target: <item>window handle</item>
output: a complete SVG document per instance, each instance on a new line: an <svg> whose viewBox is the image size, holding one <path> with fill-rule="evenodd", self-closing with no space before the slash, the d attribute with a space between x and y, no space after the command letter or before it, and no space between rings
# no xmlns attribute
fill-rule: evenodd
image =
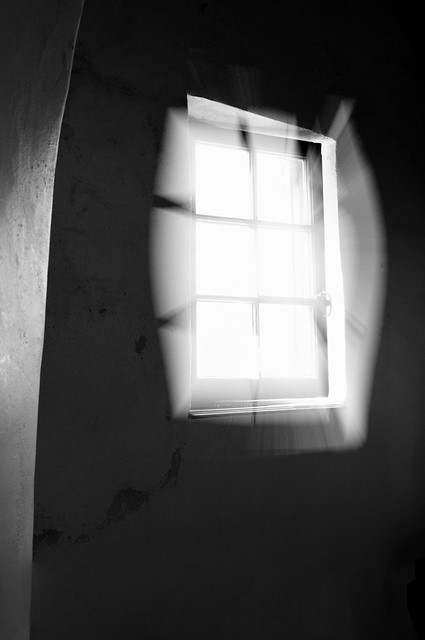
<svg viewBox="0 0 425 640"><path fill-rule="evenodd" d="M321 291L320 293L316 294L315 299L317 309L319 313L325 317L329 317L332 311L332 299L329 293L325 291Z"/></svg>

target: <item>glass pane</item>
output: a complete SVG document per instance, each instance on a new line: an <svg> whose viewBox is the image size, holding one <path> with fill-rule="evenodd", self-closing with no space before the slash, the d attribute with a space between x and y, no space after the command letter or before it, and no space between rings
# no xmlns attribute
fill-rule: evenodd
<svg viewBox="0 0 425 640"><path fill-rule="evenodd" d="M196 175L195 186L196 214L241 218L245 219L251 217L250 191L251 193L250 179L249 154L247 150L202 143L196 143Z"/></svg>
<svg viewBox="0 0 425 640"><path fill-rule="evenodd" d="M301 158L297 158L264 152L256 152L256 194L258 218L261 220L291 224L311 224L305 187L305 162Z"/></svg>
<svg viewBox="0 0 425 640"><path fill-rule="evenodd" d="M256 295L256 269L254 232L251 228L241 225L198 221L196 225L196 290L198 294L244 296L251 296Z"/></svg>
<svg viewBox="0 0 425 640"><path fill-rule="evenodd" d="M291 305L260 304L259 314L260 318L260 343L261 377L284 377L288 378L303 377L313 377L316 373L316 345L313 309L311 306Z"/></svg>
<svg viewBox="0 0 425 640"><path fill-rule="evenodd" d="M197 305L196 326L196 341L197 373L198 377L217 377L250 378L258 377L257 341L253 327L253 312L252 305L248 303L224 302L207 302L199 301Z"/></svg>
<svg viewBox="0 0 425 640"><path fill-rule="evenodd" d="M259 272L259 289L260 295L264 295L288 297L311 297L313 293L313 260L311 234L306 231L292 231L281 229L260 228L258 232Z"/></svg>

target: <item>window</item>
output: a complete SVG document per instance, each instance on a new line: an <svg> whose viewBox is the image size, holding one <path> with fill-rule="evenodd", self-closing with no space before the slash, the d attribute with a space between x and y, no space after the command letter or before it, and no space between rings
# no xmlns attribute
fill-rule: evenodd
<svg viewBox="0 0 425 640"><path fill-rule="evenodd" d="M323 301L331 298L324 295L323 206L320 144L290 138L254 133L243 125L236 130L224 129L191 121L192 213L194 217L192 278L192 411L255 408L282 404L282 399L323 397L328 395L327 332Z"/></svg>
<svg viewBox="0 0 425 640"><path fill-rule="evenodd" d="M189 122L191 143L192 210L191 347L191 416L235 411L260 411L304 404L307 399L327 398L329 393L328 317L332 310L332 296L326 289L324 234L325 228L321 142L261 131L246 120L239 120L234 127L223 127L193 118Z"/></svg>
<svg viewBox="0 0 425 640"><path fill-rule="evenodd" d="M341 405L345 396L344 302L339 243L334 140L293 125L200 98L188 96L189 118L176 120L169 128L174 137L164 143L168 153L162 163L160 193L151 248L155 273L154 292L173 405L176 415L197 417Z"/></svg>

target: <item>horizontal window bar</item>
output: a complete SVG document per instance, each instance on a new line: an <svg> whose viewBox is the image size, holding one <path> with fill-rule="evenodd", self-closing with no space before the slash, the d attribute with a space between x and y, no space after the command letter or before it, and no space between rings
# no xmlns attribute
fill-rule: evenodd
<svg viewBox="0 0 425 640"><path fill-rule="evenodd" d="M315 298L297 297L260 296L256 297L243 296L239 297L237 296L211 295L203 294L195 297L196 301L230 302L237 302L260 303L283 304L311 305L315 304Z"/></svg>
<svg viewBox="0 0 425 640"><path fill-rule="evenodd" d="M197 221L201 221L229 224L238 224L246 226L268 228L273 228L294 231L298 230L308 232L312 230L312 225L306 225L285 223L281 223L272 221L268 221L251 218L236 218L221 216L217 216L201 214L194 214L194 219Z"/></svg>

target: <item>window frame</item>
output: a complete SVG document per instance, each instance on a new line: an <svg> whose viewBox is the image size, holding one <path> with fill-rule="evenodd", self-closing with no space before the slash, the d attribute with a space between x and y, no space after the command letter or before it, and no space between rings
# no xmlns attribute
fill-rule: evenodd
<svg viewBox="0 0 425 640"><path fill-rule="evenodd" d="M281 154L285 148L297 143L298 153L287 153L292 157L296 156L305 159L307 188L311 216L311 230L316 269L313 296L303 301L299 298L274 298L274 302L306 304L312 306L317 330L321 336L321 347L317 351L319 369L314 390L311 384L311 379L307 381L299 378L289 379L275 378L260 382L261 379L217 378L199 378L196 374L196 301L207 296L196 295L195 282L195 259L191 264L190 359L190 400L189 417L198 417L272 411L317 406L334 406L335 402L330 399L330 384L328 368L328 320L323 310L321 293L326 291L325 238L325 200L322 161L326 139L289 125L283 126L283 131L256 125L252 121L252 114L246 114L251 121L247 126L238 118L225 122L216 121L206 118L200 118L189 109L191 197L191 255L195 256L195 244L196 222L209 219L219 224L232 223L246 225L258 231L259 226L265 227L294 229L294 225L259 221L254 210L251 218L244 220L218 216L211 217L198 214L195 209L194 178L195 165L194 158L194 145L200 141L226 144L238 134L248 138L252 145L250 156L258 149L274 150ZM258 296L251 301L258 309L262 296ZM211 296L211 299L224 299L224 296ZM324 256L323 261L318 258L319 254ZM246 135L241 134L241 126ZM237 298L230 295L229 300ZM253 171L250 179L253 183Z"/></svg>

